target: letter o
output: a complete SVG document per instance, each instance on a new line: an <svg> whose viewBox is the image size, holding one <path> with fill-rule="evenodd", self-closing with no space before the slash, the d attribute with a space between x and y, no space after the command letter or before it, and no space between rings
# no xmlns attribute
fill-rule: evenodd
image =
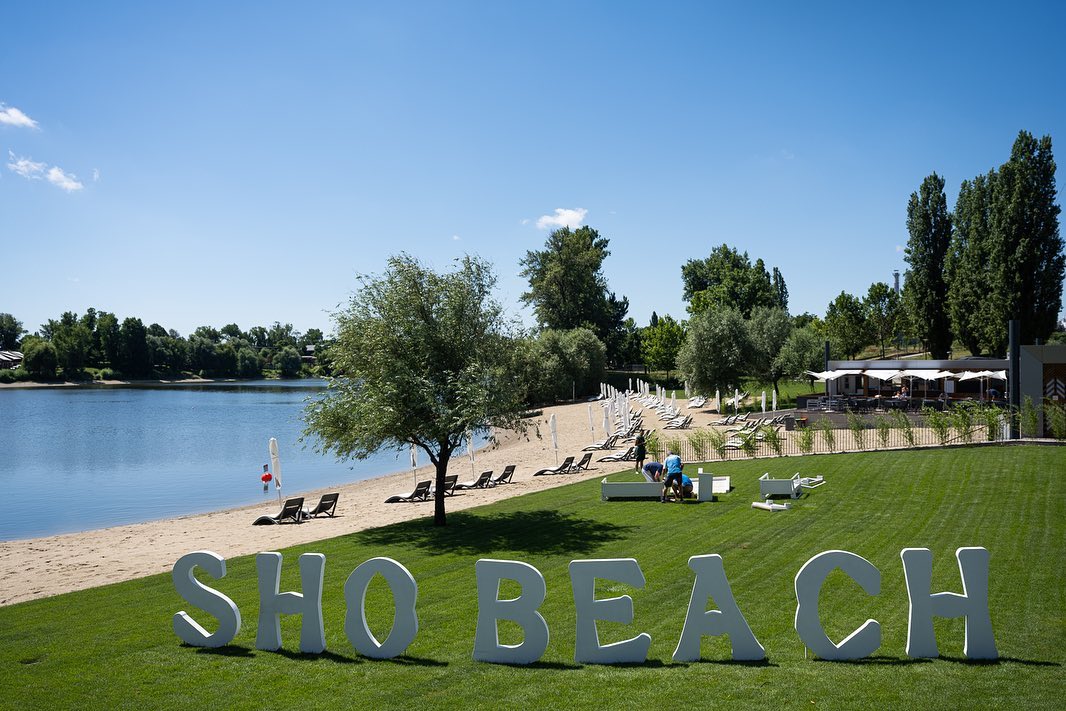
<svg viewBox="0 0 1066 711"><path fill-rule="evenodd" d="M346 603L344 628L346 637L358 653L371 658L386 659L395 657L403 653L414 639L418 630L418 622L416 613L417 583L409 571L397 561L384 557L378 557L366 561L353 571L344 584L344 596ZM365 599L370 580L377 574L381 574L389 586L394 601L394 616L391 630L384 643L379 643L370 630L365 617Z"/></svg>

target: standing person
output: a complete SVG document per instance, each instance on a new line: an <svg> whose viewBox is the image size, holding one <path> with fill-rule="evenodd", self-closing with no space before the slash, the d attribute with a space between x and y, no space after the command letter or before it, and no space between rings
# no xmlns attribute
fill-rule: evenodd
<svg viewBox="0 0 1066 711"><path fill-rule="evenodd" d="M674 482L676 482L679 490L682 485L683 465L680 456L670 449L666 458L663 463L665 468L666 473L663 482L663 488L660 501L663 503L667 502L666 495L668 490L672 487ZM678 498L679 503L684 499Z"/></svg>
<svg viewBox="0 0 1066 711"><path fill-rule="evenodd" d="M637 436L635 442L635 471L639 472L643 470L644 463L646 456L646 442L642 431Z"/></svg>

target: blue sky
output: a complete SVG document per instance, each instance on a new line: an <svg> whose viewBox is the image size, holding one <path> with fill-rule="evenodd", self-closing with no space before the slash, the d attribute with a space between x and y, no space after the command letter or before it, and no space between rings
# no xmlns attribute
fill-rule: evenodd
<svg viewBox="0 0 1066 711"><path fill-rule="evenodd" d="M1054 137L1060 164L1066 161L1066 6L1059 3L637 3L609 2L67 3L4 3L0 12L0 227L3 268L0 305L32 330L66 310L104 309L188 333L199 325L268 325L275 320L329 331L330 314L356 287L356 273L381 273L388 255L406 250L441 270L462 253L477 253L496 264L502 301L529 324L518 263L527 250L541 248L557 209L599 230L611 243L604 271L613 290L630 298L630 314L644 324L653 312L684 316L679 266L725 242L782 269L789 288L791 311L821 313L840 290L858 294L902 269L907 198L933 170L946 178L951 206L960 182L1003 163L1020 128Z"/></svg>

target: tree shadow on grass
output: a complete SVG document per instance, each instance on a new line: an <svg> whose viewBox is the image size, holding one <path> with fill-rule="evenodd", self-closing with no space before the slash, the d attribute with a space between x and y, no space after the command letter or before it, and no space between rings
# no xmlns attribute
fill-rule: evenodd
<svg viewBox="0 0 1066 711"><path fill-rule="evenodd" d="M632 526L621 526L564 514L551 510L533 510L488 515L460 512L449 514L447 527L435 527L423 520L410 521L352 534L361 542L377 546L407 544L433 553L454 552L465 554L482 554L500 551L511 551L535 554L588 554L602 546L623 539Z"/></svg>

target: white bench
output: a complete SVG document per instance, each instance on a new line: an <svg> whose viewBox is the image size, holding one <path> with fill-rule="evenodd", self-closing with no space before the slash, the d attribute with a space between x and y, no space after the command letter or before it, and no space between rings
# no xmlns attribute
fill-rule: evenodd
<svg viewBox="0 0 1066 711"><path fill-rule="evenodd" d="M789 479L771 479L769 473L766 473L759 478L760 490L760 494L765 498L776 495L787 495L794 499L800 497L802 482L798 473Z"/></svg>
<svg viewBox="0 0 1066 711"><path fill-rule="evenodd" d="M658 499L662 494L663 482L611 482L605 477L601 482L601 500L630 498L631 499L651 498ZM714 476L709 473L700 474L693 481L693 489L698 501L712 501L714 494L727 493L730 489L730 476Z"/></svg>

